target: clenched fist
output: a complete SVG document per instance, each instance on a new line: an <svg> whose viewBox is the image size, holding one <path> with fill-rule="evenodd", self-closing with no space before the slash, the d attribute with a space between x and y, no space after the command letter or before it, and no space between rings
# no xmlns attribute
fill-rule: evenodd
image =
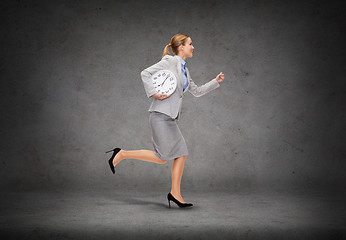
<svg viewBox="0 0 346 240"><path fill-rule="evenodd" d="M224 79L224 75L221 71L216 77L216 79L218 82L219 83L223 81Z"/></svg>

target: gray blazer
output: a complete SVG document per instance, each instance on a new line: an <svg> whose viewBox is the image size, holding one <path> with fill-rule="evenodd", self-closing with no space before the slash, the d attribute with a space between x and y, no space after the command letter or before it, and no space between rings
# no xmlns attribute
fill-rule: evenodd
<svg viewBox="0 0 346 240"><path fill-rule="evenodd" d="M172 118L179 118L182 102L183 96L187 90L191 93L196 97L201 96L219 87L220 85L215 78L211 80L205 84L201 86L197 86L193 81L190 76L188 68L186 66L186 70L188 79L188 86L183 92L183 77L181 67L181 63L178 56L166 55L157 63L147 68L141 72L141 76L147 96L150 97L156 93L157 93L150 77L156 72L164 69L172 71L175 75L177 79L177 87L175 91L167 98L162 100L158 100L154 98L152 102L148 111L155 111L163 113L170 116Z"/></svg>

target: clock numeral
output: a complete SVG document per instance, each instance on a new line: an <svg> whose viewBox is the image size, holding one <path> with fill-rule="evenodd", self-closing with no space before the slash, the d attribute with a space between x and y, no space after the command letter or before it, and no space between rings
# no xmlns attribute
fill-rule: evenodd
<svg viewBox="0 0 346 240"><path fill-rule="evenodd" d="M171 80L173 80L172 76L170 79Z"/></svg>
<svg viewBox="0 0 346 240"><path fill-rule="evenodd" d="M165 76L166 74L167 73L163 73L162 76Z"/></svg>
<svg viewBox="0 0 346 240"><path fill-rule="evenodd" d="M154 77L154 80L158 79L156 78L158 77Z"/></svg>
<svg viewBox="0 0 346 240"><path fill-rule="evenodd" d="M171 85L174 85L174 82L172 82Z"/></svg>
<svg viewBox="0 0 346 240"><path fill-rule="evenodd" d="M158 77L161 77L161 74L159 74Z"/></svg>
<svg viewBox="0 0 346 240"><path fill-rule="evenodd" d="M156 82L153 82L153 84L156 84Z"/></svg>

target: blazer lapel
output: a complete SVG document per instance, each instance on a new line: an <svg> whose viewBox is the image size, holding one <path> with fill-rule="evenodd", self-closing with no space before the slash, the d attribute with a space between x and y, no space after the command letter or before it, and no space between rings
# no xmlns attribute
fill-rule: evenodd
<svg viewBox="0 0 346 240"><path fill-rule="evenodd" d="M176 66L177 72L177 85L181 90L182 92L183 90L183 78L182 74L181 63L179 58L176 54L175 56L176 62L177 62Z"/></svg>
<svg viewBox="0 0 346 240"><path fill-rule="evenodd" d="M189 71L187 67L185 67L187 75L188 82L188 86L186 88L184 92L186 92L188 90L190 83L190 76Z"/></svg>

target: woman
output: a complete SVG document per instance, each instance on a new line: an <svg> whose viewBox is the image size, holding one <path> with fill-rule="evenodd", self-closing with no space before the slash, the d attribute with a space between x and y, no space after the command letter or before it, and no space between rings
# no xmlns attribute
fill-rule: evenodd
<svg viewBox="0 0 346 240"><path fill-rule="evenodd" d="M180 188L184 165L188 152L185 141L176 122L179 118L183 95L187 91L191 92L194 96L198 97L203 95L212 90L216 89L224 79L224 75L222 72L209 82L199 87L193 82L191 78L185 62L188 57L192 58L194 49L190 36L183 34L177 34L171 38L171 42L165 47L161 61L146 69L141 72L141 76L147 96L153 98L149 111L149 120L152 132L152 138L154 151L146 150L139 150L127 151L117 148L107 152L113 151L113 155L109 160L109 165L114 175L114 167L121 161L125 159L135 159L162 164L174 159L171 172L172 178L171 192L167 196L168 202L170 208L170 201L174 202L180 207L189 207L194 205L190 203L185 203L181 195ZM172 71L177 79L177 86L175 91L170 95L161 94L156 91L151 79L151 77L156 71L167 69ZM171 56L169 52L169 46L175 55Z"/></svg>

